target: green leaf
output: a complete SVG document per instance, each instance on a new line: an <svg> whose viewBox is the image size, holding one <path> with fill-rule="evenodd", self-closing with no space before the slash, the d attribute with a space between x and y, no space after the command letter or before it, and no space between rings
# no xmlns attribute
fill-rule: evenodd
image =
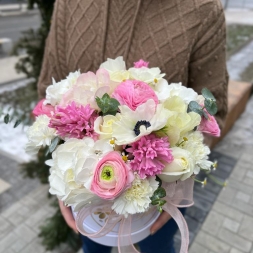
<svg viewBox="0 0 253 253"><path fill-rule="evenodd" d="M162 181L157 175L155 180L158 181L159 185L158 188L160 188L162 184Z"/></svg>
<svg viewBox="0 0 253 253"><path fill-rule="evenodd" d="M203 114L203 108L195 101L191 101L188 106L187 112L191 112L192 111L196 113L197 113L202 116Z"/></svg>
<svg viewBox="0 0 253 253"><path fill-rule="evenodd" d="M166 196L166 192L164 188L161 187L159 188L154 192L152 197L150 199L152 200L150 201L157 200Z"/></svg>
<svg viewBox="0 0 253 253"><path fill-rule="evenodd" d="M96 101L99 108L101 109L103 116L110 114L111 115L116 115L117 111L118 111L118 107L120 104L116 99L112 98L106 93L105 93L102 98L96 97Z"/></svg>
<svg viewBox="0 0 253 253"><path fill-rule="evenodd" d="M209 114L214 115L217 113L217 105L215 101L209 99L205 99L205 102L204 102L206 110L207 110Z"/></svg>
<svg viewBox="0 0 253 253"><path fill-rule="evenodd" d="M210 99L216 101L215 97L213 95L207 88L203 88L201 94L202 92L203 97L207 99Z"/></svg>
<svg viewBox="0 0 253 253"><path fill-rule="evenodd" d="M159 199L155 199L157 200L154 200L150 203L153 205L158 205L159 203Z"/></svg>
<svg viewBox="0 0 253 253"><path fill-rule="evenodd" d="M4 118L4 123L7 124L9 123L10 119L10 115L8 114L6 114Z"/></svg>
<svg viewBox="0 0 253 253"><path fill-rule="evenodd" d="M15 128L21 123L21 120L17 120L14 125L14 129Z"/></svg>
<svg viewBox="0 0 253 253"><path fill-rule="evenodd" d="M159 203L160 206L163 206L167 201L163 199L161 199Z"/></svg>
<svg viewBox="0 0 253 253"><path fill-rule="evenodd" d="M55 137L52 141L50 146L49 147L49 152L52 153L55 149L60 141L60 138L59 137Z"/></svg>
<svg viewBox="0 0 253 253"><path fill-rule="evenodd" d="M152 205L156 205L163 206L167 201L163 199L155 199L157 200L153 200L151 203Z"/></svg>

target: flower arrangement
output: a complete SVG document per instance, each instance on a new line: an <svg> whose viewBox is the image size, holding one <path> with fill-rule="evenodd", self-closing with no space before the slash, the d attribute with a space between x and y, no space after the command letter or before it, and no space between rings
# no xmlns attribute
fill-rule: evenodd
<svg viewBox="0 0 253 253"><path fill-rule="evenodd" d="M46 98L38 103L33 112L36 117L35 122L27 131L28 141L26 152L35 153L42 147L48 146L49 150L52 154L52 159L45 162L51 167L49 180L50 184L50 193L55 195L67 205L72 207L74 211L78 211L102 200L106 203L110 203L111 211L126 218L130 215L147 212L152 205L157 207L159 211L163 210L167 200L168 189L165 185L185 181L196 176L201 169L210 170L214 164L207 159L211 151L203 142L203 132L215 136L220 136L220 129L213 115L217 112L216 100L210 91L204 88L200 96L192 88L187 88L178 83L168 84L158 67L148 68L148 62L141 60L134 63L134 67L127 69L122 57L114 59L109 59L101 65L96 73L89 72L82 74L78 71L71 73L63 80L59 82L54 82L46 89Z"/></svg>

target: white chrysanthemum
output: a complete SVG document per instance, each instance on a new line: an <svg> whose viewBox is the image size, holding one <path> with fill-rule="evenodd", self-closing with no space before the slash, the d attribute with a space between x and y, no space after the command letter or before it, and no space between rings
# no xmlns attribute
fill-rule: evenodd
<svg viewBox="0 0 253 253"><path fill-rule="evenodd" d="M160 99L163 101L170 97L177 96L183 99L183 101L187 104L192 101L196 101L198 97L198 94L192 89L181 85L183 84L179 83L172 83L168 85L164 80L161 80L157 85L155 88L156 91L158 95L159 101Z"/></svg>
<svg viewBox="0 0 253 253"><path fill-rule="evenodd" d="M149 84L153 84L154 85L160 81L165 75L163 72L162 74L160 68L156 67L152 68L142 67L140 68L131 68L128 70L130 74L130 78L132 79L139 80L145 82Z"/></svg>
<svg viewBox="0 0 253 253"><path fill-rule="evenodd" d="M144 179L140 179L140 178L136 173L134 181L132 182L132 186L128 189L119 197L115 200L113 205L112 208L117 214L122 214L126 216L130 214L142 213L148 210L151 202L150 198L158 187L158 183L155 179L155 177L152 177Z"/></svg>
<svg viewBox="0 0 253 253"><path fill-rule="evenodd" d="M49 179L50 185L50 193L59 196L57 197L66 203L66 204L74 206L75 211L88 203L87 202L97 198L89 189L93 178L93 173L97 163L105 154L113 150L112 146L107 141L101 140L96 142L91 138L87 137L83 139L69 139L63 144L57 147L57 148L52 155L52 159L46 162L47 165L51 166Z"/></svg>
<svg viewBox="0 0 253 253"><path fill-rule="evenodd" d="M124 80L125 80L129 79L130 75L128 71L126 70L126 66L125 61L124 61L122 56L120 56L115 59L112 59L108 58L106 62L102 63L100 66L100 68L105 69L109 72L110 76L110 79L115 82L121 82Z"/></svg>
<svg viewBox="0 0 253 253"><path fill-rule="evenodd" d="M26 152L30 154L36 154L40 148L41 147L49 146L50 145L52 140L56 135L56 130L53 128L48 127L50 119L47 115L41 115L36 118L36 120L31 127L29 127L26 133L28 138L28 142L26 146Z"/></svg>
<svg viewBox="0 0 253 253"><path fill-rule="evenodd" d="M183 143L180 146L180 147L190 152L196 162L194 170L194 174L198 174L200 170L200 168L207 170L211 169L212 162L208 160L208 155L210 154L210 150L208 146L207 146L203 143L204 139L202 133L198 131L195 131L184 135L187 139L187 141L183 141L183 138L179 141Z"/></svg>
<svg viewBox="0 0 253 253"><path fill-rule="evenodd" d="M156 131L162 129L166 125L169 115L169 111L160 104L156 105L153 99L149 99L148 101L141 105L137 107L135 111L133 111L127 106L119 106L120 112L120 116L119 120L114 122L113 124L112 137L116 139L115 141L117 145L125 145L130 144L136 141L145 135L149 135L151 132Z"/></svg>

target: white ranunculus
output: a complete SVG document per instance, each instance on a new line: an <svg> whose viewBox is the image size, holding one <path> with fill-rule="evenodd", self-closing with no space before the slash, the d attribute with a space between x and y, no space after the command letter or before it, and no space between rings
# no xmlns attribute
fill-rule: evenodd
<svg viewBox="0 0 253 253"><path fill-rule="evenodd" d="M52 155L52 159L45 162L47 165L51 166L49 179L50 185L50 193L56 195L68 205L74 206L76 210L98 197L89 190L93 177L93 173L97 163L105 154L113 150L110 144L104 140L95 141L91 138L87 137L83 139L69 139L63 144L59 145ZM80 196L86 196L81 199Z"/></svg>
<svg viewBox="0 0 253 253"><path fill-rule="evenodd" d="M162 74L160 68L156 67L152 68L142 67L140 68L131 68L128 70L130 74L130 78L133 79L142 81L149 84L156 85L165 75L163 72Z"/></svg>
<svg viewBox="0 0 253 253"><path fill-rule="evenodd" d="M122 56L120 56L115 59L112 59L108 58L107 61L106 61L100 65L100 68L105 69L109 72L110 76L110 79L115 82L121 82L124 80L125 80L129 79L130 75L128 71L126 70L126 66L125 61L124 61Z"/></svg>
<svg viewBox="0 0 253 253"><path fill-rule="evenodd" d="M126 216L130 214L142 213L148 210L151 202L150 198L158 187L159 183L155 180L155 177L151 177L144 179L140 179L140 178L136 173L134 181L132 182L132 186L117 198L116 198L112 207L113 210L118 214L122 214Z"/></svg>
<svg viewBox="0 0 253 253"><path fill-rule="evenodd" d="M112 138L112 127L113 123L119 120L119 117L118 117L111 115L107 115L105 116L101 116L96 119L94 123L94 131L98 134L100 139L108 139Z"/></svg>
<svg viewBox="0 0 253 253"><path fill-rule="evenodd" d="M135 111L132 111L129 107L124 105L119 107L121 113L120 114L121 118L113 123L113 130L112 137L115 138L116 145L125 145L130 144L140 139L143 135L148 135L152 132L162 129L166 125L169 115L169 111L160 104L156 105L153 99L149 99L143 104L137 107ZM136 134L136 130L140 131Z"/></svg>
<svg viewBox="0 0 253 253"><path fill-rule="evenodd" d="M208 155L210 154L210 150L208 146L207 146L203 143L204 139L203 134L198 131L194 131L182 136L187 138L187 141L183 141L183 137L179 142L181 142L181 143L180 147L190 152L194 158L195 162L196 162L195 165L194 174L198 174L200 170L200 168L208 170L210 169L213 163L212 162L208 160Z"/></svg>
<svg viewBox="0 0 253 253"><path fill-rule="evenodd" d="M28 142L26 146L26 152L30 154L35 154L40 148L41 147L49 146L50 145L52 140L56 135L56 130L53 128L48 127L50 119L48 116L44 115L39 115L41 116L36 117L36 119L32 126L28 128L26 134L27 134Z"/></svg>
<svg viewBox="0 0 253 253"><path fill-rule="evenodd" d="M162 180L166 182L174 182L178 180L184 181L188 178L193 174L195 165L195 161L193 157L190 152L181 148L177 147L172 147L174 148L171 148L174 159L171 163L167 164L161 174L157 176Z"/></svg>
<svg viewBox="0 0 253 253"><path fill-rule="evenodd" d="M192 89L181 85L183 84L179 83L172 83L167 86L169 87L165 87L165 83L162 83L164 84L160 84L164 87L159 89L161 90L165 90L163 91L167 93L165 94L168 94L168 97L177 96L178 96L183 99L183 101L187 104L192 101L196 101L198 97L198 94Z"/></svg>

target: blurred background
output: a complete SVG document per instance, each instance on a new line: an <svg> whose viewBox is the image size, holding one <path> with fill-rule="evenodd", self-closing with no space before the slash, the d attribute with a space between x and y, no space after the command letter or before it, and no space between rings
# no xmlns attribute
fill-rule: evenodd
<svg viewBox="0 0 253 253"><path fill-rule="evenodd" d="M80 245L79 238L65 224L59 212L55 198L48 196L48 169L44 164L46 157L43 149L35 160L25 154L24 147L26 140L25 131L32 122L31 111L38 100L37 95L36 85L40 71L46 37L50 28L50 21L53 9L54 0L0 0L0 149L0 253L35 253L54 252L69 253L78 252ZM227 64L230 77L229 90L229 112L223 136L214 143L210 159L218 161L218 168L213 174L222 182L227 179L229 183L225 189L220 185L215 183L208 179L208 185L203 189L200 184L195 185L195 205L187 210L186 218L190 231L190 253L253 253L253 162L252 158L253 142L253 100L252 96L253 68L253 0L221 0L225 10L227 25ZM177 233L175 240L176 247L178 253L180 245L180 235ZM205 175L199 175L204 179Z"/></svg>

